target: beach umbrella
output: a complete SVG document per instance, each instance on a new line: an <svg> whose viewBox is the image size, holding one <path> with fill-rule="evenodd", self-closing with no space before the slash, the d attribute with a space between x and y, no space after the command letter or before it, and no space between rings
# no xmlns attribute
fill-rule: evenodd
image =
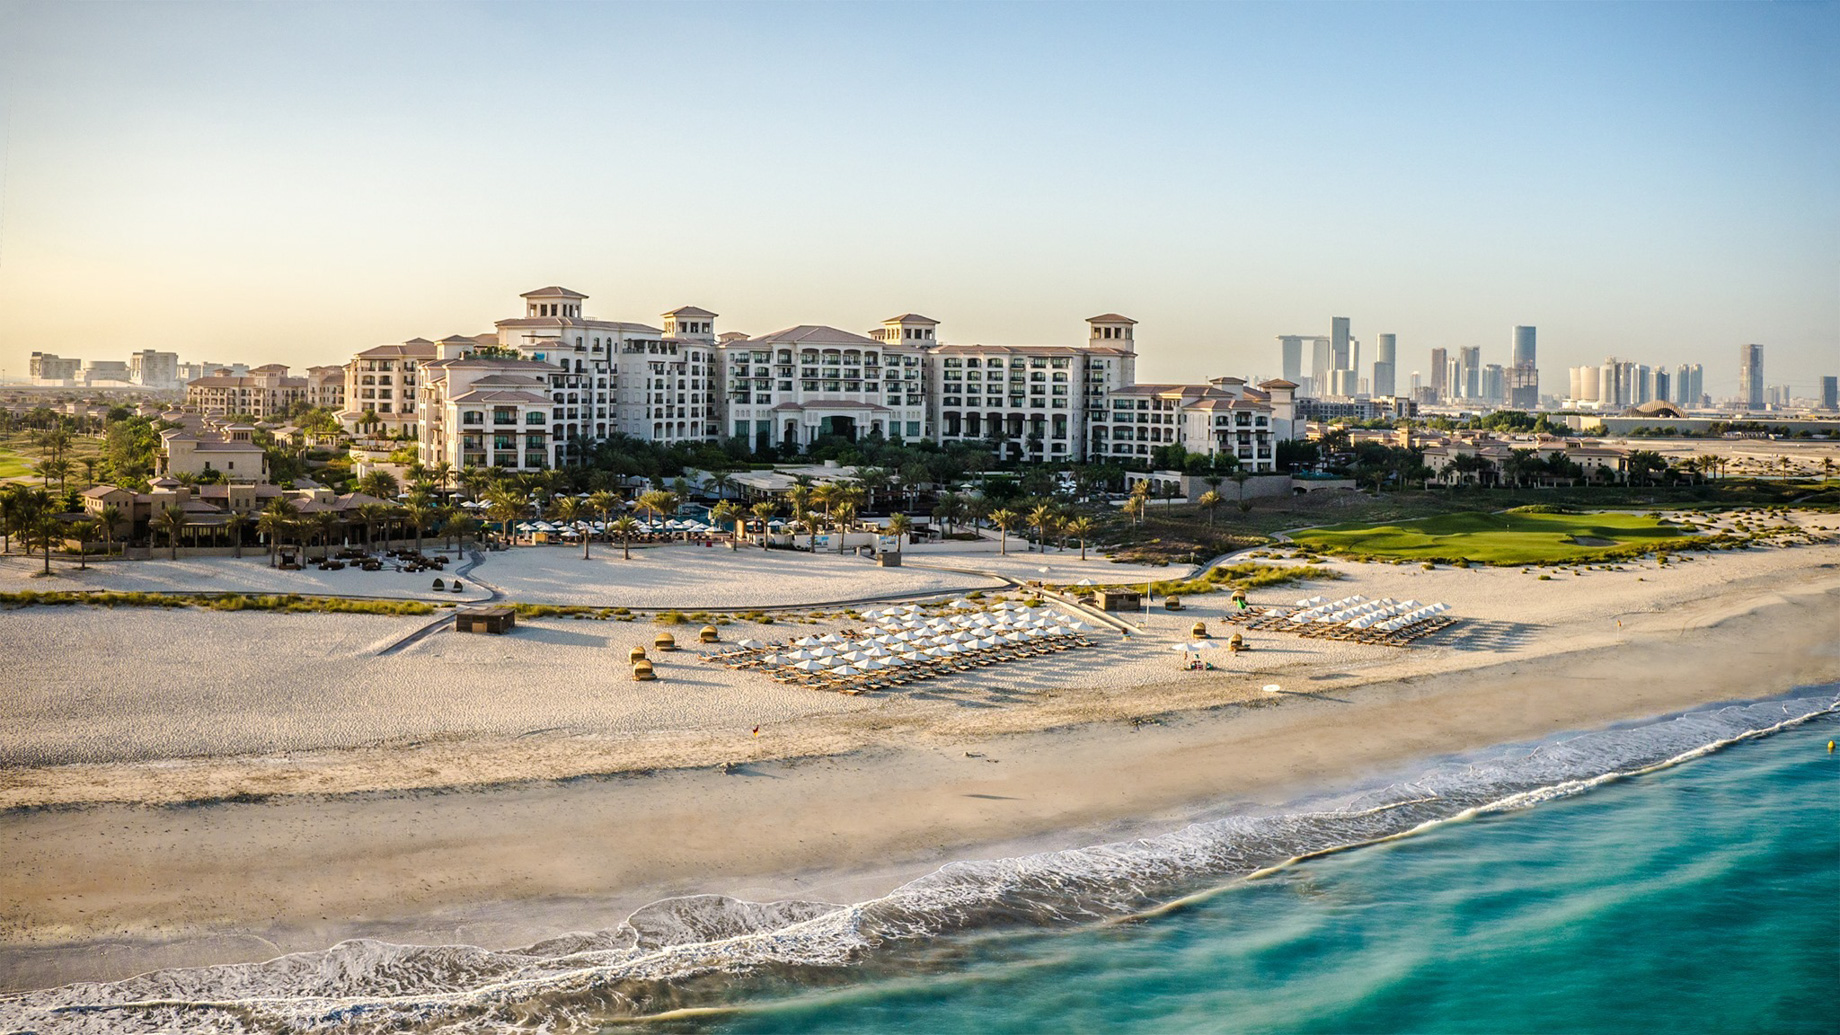
<svg viewBox="0 0 1840 1035"><path fill-rule="evenodd" d="M858 667L864 671L874 671L886 667L885 663L877 659L871 658L860 663Z"/></svg>
<svg viewBox="0 0 1840 1035"><path fill-rule="evenodd" d="M852 651L842 655L845 660L855 663L859 663L866 660L871 656L861 651Z"/></svg>
<svg viewBox="0 0 1840 1035"><path fill-rule="evenodd" d="M1091 578L1083 578L1074 584L1080 587L1088 587L1096 585L1096 584Z"/></svg>
<svg viewBox="0 0 1840 1035"><path fill-rule="evenodd" d="M856 668L848 666L844 666L833 670L833 674L841 676L853 676L861 674Z"/></svg>
<svg viewBox="0 0 1840 1035"><path fill-rule="evenodd" d="M810 652L812 657L822 659L837 656L838 652L828 645L822 645Z"/></svg>
<svg viewBox="0 0 1840 1035"><path fill-rule="evenodd" d="M820 642L828 644L836 644L842 642L842 638L833 632L820 637Z"/></svg>
<svg viewBox="0 0 1840 1035"><path fill-rule="evenodd" d="M797 662L792 666L796 669L807 672L814 672L824 669L823 662L812 659L806 659Z"/></svg>
<svg viewBox="0 0 1840 1035"><path fill-rule="evenodd" d="M743 639L737 642L737 646L744 649L756 649L765 645L762 642L754 639Z"/></svg>
<svg viewBox="0 0 1840 1035"><path fill-rule="evenodd" d="M949 606L959 609L973 609L978 606L975 602L965 598L961 598L951 602Z"/></svg>

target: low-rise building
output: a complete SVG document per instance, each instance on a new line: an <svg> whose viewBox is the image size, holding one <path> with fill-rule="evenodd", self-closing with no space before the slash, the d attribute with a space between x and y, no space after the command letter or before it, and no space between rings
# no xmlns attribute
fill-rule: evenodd
<svg viewBox="0 0 1840 1035"><path fill-rule="evenodd" d="M200 419L188 414L192 419L160 433L161 447L156 462L156 473L163 477L221 477L230 482L268 482L269 473L265 449L252 440L255 429L252 425L228 421Z"/></svg>

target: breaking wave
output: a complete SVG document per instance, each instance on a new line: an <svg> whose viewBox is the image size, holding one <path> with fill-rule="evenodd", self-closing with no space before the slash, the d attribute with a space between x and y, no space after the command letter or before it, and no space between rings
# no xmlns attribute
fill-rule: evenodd
<svg viewBox="0 0 1840 1035"><path fill-rule="evenodd" d="M808 901L753 903L717 896L677 897L644 906L615 929L564 936L502 952L466 945L413 946L358 939L261 963L159 971L112 983L85 983L0 997L0 1029L12 1032L118 1032L186 1030L218 1032L591 1031L604 1023L732 1002L738 986L765 978L834 980L844 969L922 949L936 936L972 931L1076 924L1131 915L1292 860L1383 840L1480 813L1524 808L1687 760L1840 710L1834 686L1782 698L1692 711L1664 719L1508 748L1434 766L1415 779L1278 812L1241 815L1194 824L1158 837L1003 859L952 863L869 901L843 905Z"/></svg>

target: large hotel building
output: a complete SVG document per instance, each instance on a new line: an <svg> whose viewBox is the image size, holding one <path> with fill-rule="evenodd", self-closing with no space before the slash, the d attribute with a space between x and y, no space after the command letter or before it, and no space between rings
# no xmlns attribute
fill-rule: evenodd
<svg viewBox="0 0 1840 1035"><path fill-rule="evenodd" d="M1275 470L1275 443L1295 436L1294 383L1221 377L1199 384L1137 384L1134 320L1113 313L1090 318L1086 342L1074 345L1025 346L947 343L938 336L939 321L911 313L891 318L866 335L821 325L802 325L756 336L715 332L716 313L689 306L664 313L660 326L585 317L586 295L559 286L524 293L524 315L496 322L494 333L383 345L360 352L346 365L344 424L355 431L415 437L423 463L529 470L577 462L595 440L617 433L655 442L740 440L751 448L803 449L823 437L994 441L1006 458L1042 461L1145 459L1159 446L1182 444L1192 453L1232 455L1249 471Z"/></svg>

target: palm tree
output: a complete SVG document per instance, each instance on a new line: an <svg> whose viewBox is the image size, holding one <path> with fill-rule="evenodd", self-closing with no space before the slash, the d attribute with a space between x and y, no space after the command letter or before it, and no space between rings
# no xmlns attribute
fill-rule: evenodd
<svg viewBox="0 0 1840 1035"><path fill-rule="evenodd" d="M362 503L357 509L357 514L365 530L365 548L367 553L371 550L376 529L388 518L389 506L379 502Z"/></svg>
<svg viewBox="0 0 1840 1035"><path fill-rule="evenodd" d="M47 488L51 478L55 477L60 482L60 494L64 493L68 475L72 472L73 465L70 461L59 455L54 455L48 459L40 462L38 466Z"/></svg>
<svg viewBox="0 0 1840 1035"><path fill-rule="evenodd" d="M76 537L79 545L79 570L86 570L87 547L89 542L93 540L99 523L93 519L85 518L71 523L68 528L68 532Z"/></svg>
<svg viewBox="0 0 1840 1035"><path fill-rule="evenodd" d="M266 537L272 567L275 563L278 546L281 538L292 529L294 522L300 514L298 508L290 499L278 498L271 501L258 517L257 522L258 531Z"/></svg>
<svg viewBox="0 0 1840 1035"><path fill-rule="evenodd" d="M986 518L991 508L990 501L982 495L962 497L962 508L964 516L972 522L974 529L979 528L982 520Z"/></svg>
<svg viewBox="0 0 1840 1035"><path fill-rule="evenodd" d="M1048 546L1048 530L1055 522L1055 514L1052 507L1044 504L1035 507L1028 516L1029 525L1037 529L1039 542L1041 551L1045 553Z"/></svg>
<svg viewBox="0 0 1840 1035"><path fill-rule="evenodd" d="M330 511L320 511L310 516L309 526L320 539L322 544L322 560L329 558L330 546L330 539L339 522L336 514Z"/></svg>
<svg viewBox="0 0 1840 1035"><path fill-rule="evenodd" d="M1250 504L1246 501L1244 493L1246 483L1252 475L1247 471L1236 469L1230 476L1238 488L1238 508L1243 514L1250 509Z"/></svg>
<svg viewBox="0 0 1840 1035"><path fill-rule="evenodd" d="M398 493L399 488L395 478L387 472L379 469L374 469L357 481L357 491L381 500L393 500Z"/></svg>
<svg viewBox="0 0 1840 1035"><path fill-rule="evenodd" d="M636 509L653 516L654 521L662 519L666 514L675 514L679 505L679 499L672 493L661 490L653 490L643 493L635 503Z"/></svg>
<svg viewBox="0 0 1840 1035"><path fill-rule="evenodd" d="M170 559L176 561L176 551L180 537L189 523L185 510L180 505L167 505L152 519L155 529L165 534L169 541Z"/></svg>
<svg viewBox="0 0 1840 1035"><path fill-rule="evenodd" d="M778 509L776 504L770 501L762 501L749 508L749 512L760 526L764 545L767 524L775 515Z"/></svg>
<svg viewBox="0 0 1840 1035"><path fill-rule="evenodd" d="M525 515L531 499L523 492L507 488L494 488L487 493L487 513L490 518L500 524L501 537L509 542L511 538L511 525L512 521Z"/></svg>
<svg viewBox="0 0 1840 1035"><path fill-rule="evenodd" d="M620 537L623 553L623 559L630 560L630 541L633 534L638 528L638 523L629 515L623 515L611 524L610 529Z"/></svg>
<svg viewBox="0 0 1840 1035"><path fill-rule="evenodd" d="M440 492L446 492L452 480L454 472L452 467L447 461L441 461L428 470L428 475Z"/></svg>
<svg viewBox="0 0 1840 1035"><path fill-rule="evenodd" d="M602 490L593 493L586 501L588 509L599 516L601 524L605 526L609 519L610 514L619 507L620 503L619 497L610 491Z"/></svg>
<svg viewBox="0 0 1840 1035"><path fill-rule="evenodd" d="M715 472L708 479L709 486L714 489L718 500L726 499L729 490L734 486L735 482L733 475L728 472Z"/></svg>
<svg viewBox="0 0 1840 1035"><path fill-rule="evenodd" d="M249 522L249 517L241 512L232 512L225 521L224 527L231 540L234 557L238 559L242 558L242 530ZM107 521L106 512L112 508L105 508L103 521Z"/></svg>
<svg viewBox="0 0 1840 1035"><path fill-rule="evenodd" d="M122 515L119 507L113 504L102 507L98 513L98 517L105 540L105 557L112 554L112 537L121 520Z"/></svg>
<svg viewBox="0 0 1840 1035"><path fill-rule="evenodd" d="M838 533L839 549L840 554L844 552L847 533L857 514L857 505L853 500L845 499L836 504L834 518Z"/></svg>
<svg viewBox="0 0 1840 1035"><path fill-rule="evenodd" d="M960 497L950 492L943 492L937 496L932 514L940 520L946 527L948 535L954 529L956 521L964 514L964 504Z"/></svg>
<svg viewBox="0 0 1840 1035"><path fill-rule="evenodd" d="M723 500L712 509L710 515L712 520L719 524L732 524L736 526L734 535L731 541L731 552L738 550L738 544L745 531L746 511L732 501Z"/></svg>
<svg viewBox="0 0 1840 1035"><path fill-rule="evenodd" d="M1135 492L1122 505L1123 511L1132 518L1134 526L1140 524L1146 510L1146 496Z"/></svg>
<svg viewBox="0 0 1840 1035"><path fill-rule="evenodd" d="M992 524L1000 530L1000 555L1007 555L1007 534L1019 519L1019 515L1011 510L1004 508L992 512L988 516Z"/></svg>
<svg viewBox="0 0 1840 1035"><path fill-rule="evenodd" d="M565 496L557 500L553 508L554 516L567 525L574 526L581 520L587 511L587 506L583 500L570 496ZM585 529L578 529L581 533L583 548L582 560L590 559L591 534Z"/></svg>
<svg viewBox="0 0 1840 1035"><path fill-rule="evenodd" d="M1065 531L1072 535L1078 540L1080 547L1080 557L1082 561L1086 559L1087 541L1095 526L1094 520L1086 516L1081 516L1066 522Z"/></svg>
<svg viewBox="0 0 1840 1035"><path fill-rule="evenodd" d="M66 535L66 527L53 511L47 498L45 505L35 513L26 529L28 550L35 543L44 549L44 575L51 575L50 560L52 549L57 545L62 543Z"/></svg>
<svg viewBox="0 0 1840 1035"><path fill-rule="evenodd" d="M888 534L896 540L896 552L901 551L913 529L913 521L906 515L902 513L894 513L890 515L886 526Z"/></svg>
<svg viewBox="0 0 1840 1035"><path fill-rule="evenodd" d="M1215 512L1224 501L1218 492L1210 490L1201 495L1197 501L1198 508L1205 512L1210 526L1214 525Z"/></svg>
<svg viewBox="0 0 1840 1035"><path fill-rule="evenodd" d="M411 495L403 512L407 519L414 526L416 539L416 554L421 555L423 547L423 539L426 528L432 523L435 514L431 498L425 493L417 492Z"/></svg>
<svg viewBox="0 0 1840 1035"><path fill-rule="evenodd" d="M811 502L816 507L821 508L827 521L830 517L833 508L840 498L841 486L831 483L824 483L814 488L811 493Z"/></svg>

